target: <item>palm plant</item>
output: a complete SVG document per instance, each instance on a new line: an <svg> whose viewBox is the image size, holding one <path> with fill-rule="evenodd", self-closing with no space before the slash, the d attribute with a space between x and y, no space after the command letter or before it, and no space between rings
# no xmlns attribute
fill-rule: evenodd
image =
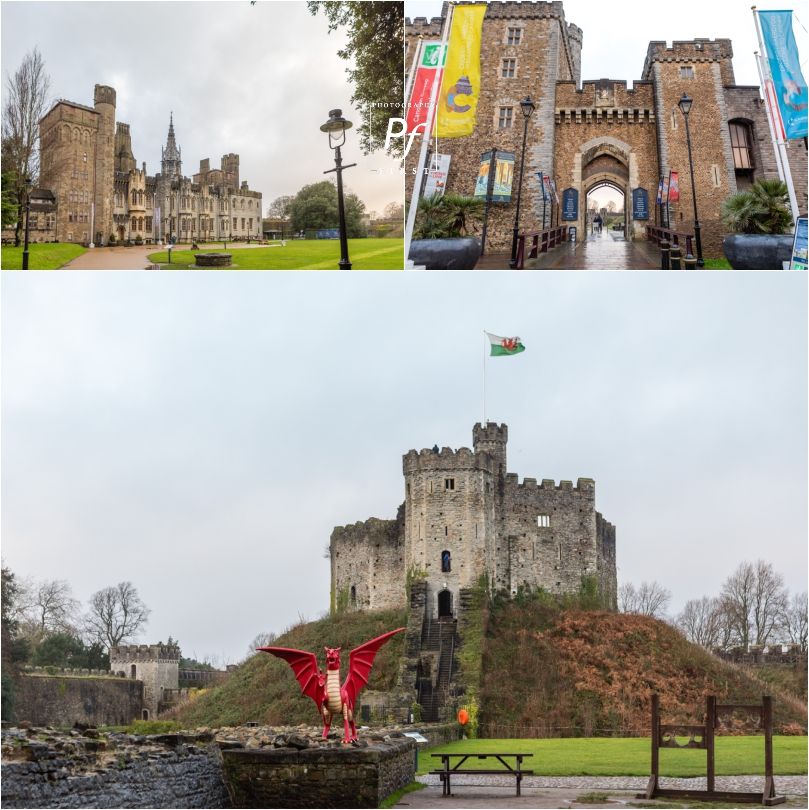
<svg viewBox="0 0 809 810"><path fill-rule="evenodd" d="M735 233L752 234L783 234L793 225L793 218L789 208L789 195L787 185L779 179L760 179L748 189L729 196L720 206L724 225Z"/></svg>
<svg viewBox="0 0 809 810"><path fill-rule="evenodd" d="M437 193L427 197L421 197L418 202L417 216L413 236L415 240L427 239L454 238L468 235L473 221L482 221L484 201L475 198L457 194L449 194L441 195Z"/></svg>

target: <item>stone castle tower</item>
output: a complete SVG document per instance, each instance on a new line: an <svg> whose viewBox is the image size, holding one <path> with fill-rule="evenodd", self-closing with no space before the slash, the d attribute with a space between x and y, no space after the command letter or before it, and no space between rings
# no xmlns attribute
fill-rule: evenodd
<svg viewBox="0 0 809 810"><path fill-rule="evenodd" d="M156 719L166 690L177 690L179 686L180 647L168 646L162 645L145 645L119 646L110 648L110 668L112 672L124 674L127 678L142 681L144 686L142 719L149 720Z"/></svg>
<svg viewBox="0 0 809 810"><path fill-rule="evenodd" d="M617 585L614 527L595 510L595 482L580 478L576 484L526 478L521 484L517 474L507 472L508 426L490 423L473 427L473 448L410 450L403 458L406 497L395 520L372 520L333 529L330 545L333 603L374 608L404 607L408 576L426 579L428 616L436 617L458 615L461 590L474 587L485 574L491 589L516 594L521 585L560 594L578 592L586 580L593 580L606 603L614 605Z"/></svg>

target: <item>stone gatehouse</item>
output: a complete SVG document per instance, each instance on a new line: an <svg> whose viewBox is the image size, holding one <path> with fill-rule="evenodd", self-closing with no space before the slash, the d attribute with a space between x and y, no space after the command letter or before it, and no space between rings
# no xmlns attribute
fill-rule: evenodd
<svg viewBox="0 0 809 810"><path fill-rule="evenodd" d="M247 181L239 181L239 154L230 153L222 156L220 169L211 169L210 159L201 159L199 172L191 178L183 176L181 150L177 143L171 114L166 146L162 148L161 172L148 176L145 162L138 169L132 146L130 125L116 120L116 90L109 86L95 85L93 107L60 98L40 122L40 143L45 189L37 190L37 205L32 205L31 239L40 242L55 241L107 246L113 236L118 244L139 239L148 244L168 241L262 239L262 193L249 189Z"/></svg>
<svg viewBox="0 0 809 810"><path fill-rule="evenodd" d="M333 529L330 542L331 575L334 600L350 606L375 609L407 607L407 579L425 580L427 615L433 618L458 616L462 590L475 587L482 575L487 575L491 589L516 594L520 586L540 587L552 593L576 593L588 579L594 581L606 604L615 604L617 583L615 529L595 508L595 482L581 477L577 482L527 479L520 483L517 473L507 472L507 425L477 423L473 430L473 448L410 450L403 458L405 498L394 520L374 519Z"/></svg>
<svg viewBox="0 0 809 810"><path fill-rule="evenodd" d="M680 174L680 202L670 204L671 227L693 233L694 217L684 119L676 104L684 92L694 100L689 121L704 255L722 256L720 204L729 195L762 177L778 177L766 114L758 87L735 85L732 46L730 39L649 42L639 77L630 84L624 79L581 80L581 57L585 32L566 20L562 2L487 2L481 37L481 76L475 130L470 136L438 140L438 152L452 156L446 187L450 192L472 195L482 154L494 148L516 153L515 186L511 203L492 203L486 244L494 251L509 248L516 207L516 189L523 132L520 104L528 95L537 107L529 121L520 226L525 231L551 226L551 206L543 203L537 171L554 178L561 201L564 188L578 191L578 219L563 223L578 228L579 239L584 238L587 193L599 185L610 185L624 194L629 239L643 238L646 221L632 219L632 191L647 190L651 223L655 223L658 180L673 170ZM441 18L406 20L406 67L410 70L418 40L440 40L447 15L446 3ZM807 212L807 143L801 139L789 142L788 153L800 211ZM408 199L412 189L419 142L417 138L407 160Z"/></svg>

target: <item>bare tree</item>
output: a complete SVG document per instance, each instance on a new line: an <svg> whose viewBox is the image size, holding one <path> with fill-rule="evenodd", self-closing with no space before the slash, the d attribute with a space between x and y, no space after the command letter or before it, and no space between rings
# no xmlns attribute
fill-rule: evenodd
<svg viewBox="0 0 809 810"><path fill-rule="evenodd" d="M383 213L384 218L389 219L404 219L404 205L400 202L392 202L387 204Z"/></svg>
<svg viewBox="0 0 809 810"><path fill-rule="evenodd" d="M150 610L142 601L131 582L122 582L116 586L106 588L94 594L89 601L89 611L84 620L85 631L92 640L97 641L108 648L119 645L122 641L135 639L139 631L147 624Z"/></svg>
<svg viewBox="0 0 809 810"><path fill-rule="evenodd" d="M638 589L631 583L623 583L618 590L618 600L620 612L649 616L653 618L663 618L666 608L671 598L671 592L656 582L648 583L644 581Z"/></svg>
<svg viewBox="0 0 809 810"><path fill-rule="evenodd" d="M717 598L704 596L700 599L688 600L680 614L676 618L675 623L688 640L709 649L719 645L722 638L722 631L723 611L721 601Z"/></svg>
<svg viewBox="0 0 809 810"><path fill-rule="evenodd" d="M369 212L369 217L371 221L378 219L378 212L374 210L373 210Z"/></svg>
<svg viewBox="0 0 809 810"><path fill-rule="evenodd" d="M791 644L799 644L802 651L807 651L807 603L808 595L806 591L792 595L791 599L785 600L780 619L781 632L785 640Z"/></svg>
<svg viewBox="0 0 809 810"><path fill-rule="evenodd" d="M281 196L272 201L268 208L266 214L267 218L276 218L280 219L287 218L288 215L287 210L290 203L294 198L294 196L290 196Z"/></svg>
<svg viewBox="0 0 809 810"><path fill-rule="evenodd" d="M20 623L21 632L34 644L41 642L47 636L57 632L64 632L77 635L80 622L80 603L73 595L71 587L66 580L44 580L39 582L28 579L24 581L20 593L20 609L22 616Z"/></svg>
<svg viewBox="0 0 809 810"><path fill-rule="evenodd" d="M775 633L786 602L786 593L782 575L774 571L772 564L759 559L754 565L746 561L740 564L722 585L722 597L735 642L747 649L750 643L765 645Z"/></svg>
<svg viewBox="0 0 809 810"><path fill-rule="evenodd" d="M615 202L611 200L607 203L606 207L607 211L611 213L615 212L617 210L617 206Z"/></svg>
<svg viewBox="0 0 809 810"><path fill-rule="evenodd" d="M52 96L50 78L45 72L41 55L35 47L33 52L28 52L13 77L6 73L5 99L2 110L2 134L0 152L2 156L2 173L9 173L13 194L18 210L17 228L15 235L15 244L19 247L22 237L23 213L26 196L25 181L27 177L39 182L40 158L38 149L39 131L39 122L49 108Z"/></svg>

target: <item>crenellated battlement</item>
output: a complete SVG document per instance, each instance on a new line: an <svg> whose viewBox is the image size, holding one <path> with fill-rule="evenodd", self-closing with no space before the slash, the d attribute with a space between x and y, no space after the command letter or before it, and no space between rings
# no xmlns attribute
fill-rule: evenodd
<svg viewBox="0 0 809 810"><path fill-rule="evenodd" d="M465 446L455 450L449 447L444 447L437 451L425 448L420 451L411 450L403 456L403 470L405 475L418 470L441 469L479 469L491 472L493 467L493 460L487 452L476 452Z"/></svg>
<svg viewBox="0 0 809 810"><path fill-rule="evenodd" d="M561 480L557 486L554 479L544 479L538 484L537 479L529 477L524 478L523 482L519 484L519 477L517 473L507 473L505 477L507 486L511 488L515 486L518 490L529 491L533 490L556 491L566 490L585 493L590 493L594 492L595 486L595 480L588 478L578 478L575 487L571 481Z"/></svg>
<svg viewBox="0 0 809 810"><path fill-rule="evenodd" d="M180 648L175 646L159 645L127 645L122 646L115 646L110 648L110 656L111 668L115 669L114 664L119 663L175 662L179 663L180 657Z"/></svg>
<svg viewBox="0 0 809 810"><path fill-rule="evenodd" d="M733 51L731 39L718 38L714 40L705 38L697 38L691 41L673 41L671 47L664 41L651 41L648 46L641 79L646 80L651 79L651 67L656 62L680 62L684 63L725 61L733 59Z"/></svg>
<svg viewBox="0 0 809 810"><path fill-rule="evenodd" d="M114 107L116 106L116 92L114 88L110 86L103 86L99 84L95 84L94 89L94 104L108 104Z"/></svg>

